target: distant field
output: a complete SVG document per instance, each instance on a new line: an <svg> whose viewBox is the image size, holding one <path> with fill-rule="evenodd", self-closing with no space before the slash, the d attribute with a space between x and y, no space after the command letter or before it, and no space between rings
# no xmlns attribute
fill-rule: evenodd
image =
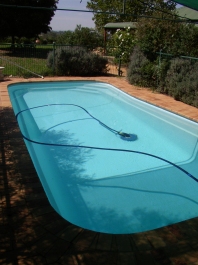
<svg viewBox="0 0 198 265"><path fill-rule="evenodd" d="M10 44L0 44L0 66L6 67L3 71L4 75L11 76L9 75L16 76L26 76L24 77L34 76L33 72L40 75L43 75L47 73L49 74L49 70L47 66L46 67L48 53L53 50L53 46L51 45L47 45L32 47L27 46L23 47L18 46L13 48Z"/></svg>

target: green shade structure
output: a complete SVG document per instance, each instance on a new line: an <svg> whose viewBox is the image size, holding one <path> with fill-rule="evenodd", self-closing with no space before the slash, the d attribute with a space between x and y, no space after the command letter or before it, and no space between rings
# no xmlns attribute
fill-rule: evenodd
<svg viewBox="0 0 198 265"><path fill-rule="evenodd" d="M198 1L196 0L176 0L178 1L173 1L179 4L183 5L192 9L198 10Z"/></svg>
<svg viewBox="0 0 198 265"><path fill-rule="evenodd" d="M179 16L184 18L184 17L191 20L191 22L195 23L198 23L198 11L184 6L183 6L179 8L178 7L177 12ZM197 24L195 25L198 26Z"/></svg>
<svg viewBox="0 0 198 265"><path fill-rule="evenodd" d="M108 23L103 27L106 29L120 29L130 27L132 29L136 29L137 22L118 22L116 23Z"/></svg>

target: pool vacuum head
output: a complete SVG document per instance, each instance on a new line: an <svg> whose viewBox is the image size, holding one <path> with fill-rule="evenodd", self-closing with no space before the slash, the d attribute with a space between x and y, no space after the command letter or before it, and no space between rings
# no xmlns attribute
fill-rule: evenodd
<svg viewBox="0 0 198 265"><path fill-rule="evenodd" d="M130 134L122 132L117 133L119 134L122 140L129 141L133 141L137 140L137 135L135 134Z"/></svg>

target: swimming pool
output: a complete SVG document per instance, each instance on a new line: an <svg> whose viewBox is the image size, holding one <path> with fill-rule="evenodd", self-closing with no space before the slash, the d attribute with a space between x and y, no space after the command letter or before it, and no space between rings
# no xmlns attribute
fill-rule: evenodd
<svg viewBox="0 0 198 265"><path fill-rule="evenodd" d="M45 82L17 83L8 86L10 98L22 135L49 201L55 210L64 218L72 223L81 227L100 232L119 234L134 233L154 229L198 216L198 165L197 146L198 124L192 121L132 97L111 85L102 82L88 81L67 81L63 82Z"/></svg>

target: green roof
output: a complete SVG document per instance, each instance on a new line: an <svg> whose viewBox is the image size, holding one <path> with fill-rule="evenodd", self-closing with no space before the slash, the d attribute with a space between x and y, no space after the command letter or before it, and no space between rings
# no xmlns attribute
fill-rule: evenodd
<svg viewBox="0 0 198 265"><path fill-rule="evenodd" d="M198 11L191 9L187 7L181 7L177 9L177 12L179 16L184 17L189 19L194 20L197 22L198 22Z"/></svg>
<svg viewBox="0 0 198 265"><path fill-rule="evenodd" d="M103 27L106 29L118 29L125 28L129 27L135 29L136 27L137 22L119 22L115 23L108 23Z"/></svg>

